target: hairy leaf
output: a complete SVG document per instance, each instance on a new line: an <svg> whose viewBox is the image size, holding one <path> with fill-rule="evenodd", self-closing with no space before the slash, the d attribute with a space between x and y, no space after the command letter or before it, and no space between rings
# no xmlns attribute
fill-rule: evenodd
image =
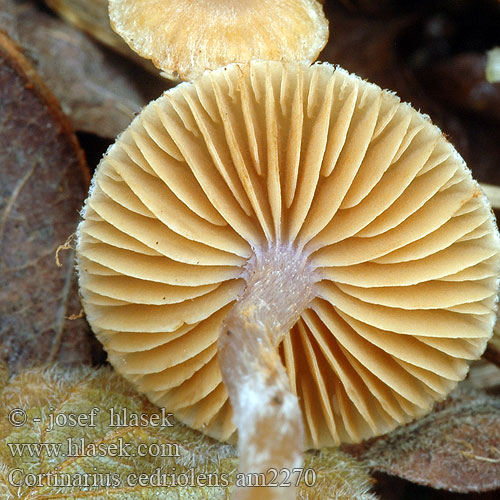
<svg viewBox="0 0 500 500"><path fill-rule="evenodd" d="M420 484L462 493L490 491L500 487L500 398L491 396L475 391L456 391L446 402L438 406L433 413L407 426L400 428L389 434L357 446L345 446L344 450L361 459L367 465L376 471L385 472Z"/></svg>
<svg viewBox="0 0 500 500"><path fill-rule="evenodd" d="M59 498L128 500L173 499L227 499L236 478L237 464L236 450L230 445L219 443L182 425L137 394L130 385L108 368L96 370L86 367L67 369L53 365L22 372L9 381L0 396L0 493L2 499L26 498L51 499ZM336 449L307 455L304 468L313 470L305 475L299 486L299 495L310 500L375 500L369 490L370 480L364 469L351 458ZM42 450L38 453L28 453L27 443L31 443L31 450ZM306 487L305 481L315 484Z"/></svg>
<svg viewBox="0 0 500 500"><path fill-rule="evenodd" d="M63 359L68 362L91 361L91 343L86 324L83 319L68 322L67 317L80 311L80 307L71 253L64 257L62 268L57 268L54 257L56 249L75 229L79 210L86 193L88 178L84 157L67 118L63 114L56 100L12 41L0 32L0 329L0 354L13 371L28 364L53 359Z"/></svg>

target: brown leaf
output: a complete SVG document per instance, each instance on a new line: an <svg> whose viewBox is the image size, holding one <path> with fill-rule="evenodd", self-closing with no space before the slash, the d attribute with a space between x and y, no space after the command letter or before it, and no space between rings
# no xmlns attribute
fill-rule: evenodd
<svg viewBox="0 0 500 500"><path fill-rule="evenodd" d="M493 338L488 344L487 348L484 354L485 359L486 359L500 368L500 349L498 343L499 343L498 334L497 334Z"/></svg>
<svg viewBox="0 0 500 500"><path fill-rule="evenodd" d="M6 31L10 37L23 46L36 69L46 84L57 97L66 113L70 117L76 130L93 133L103 137L113 138L128 125L136 113L151 99L158 96L166 87L166 83L162 78L154 76L126 59L115 54L89 39L85 34L45 11L33 0L0 0L0 28Z"/></svg>
<svg viewBox="0 0 500 500"><path fill-rule="evenodd" d="M374 470L391 474L420 484L462 493L489 491L500 487L500 398L491 396L475 391L462 390L456 392L445 402L439 405L433 413L411 424L401 428L387 435L356 446L345 446L344 450L357 457Z"/></svg>
<svg viewBox="0 0 500 500"><path fill-rule="evenodd" d="M79 210L86 193L88 175L83 154L67 119L63 114L56 100L12 41L0 31L0 312L0 356L9 362L10 370L17 371L21 366L51 359L57 359L72 362L90 361L92 342L84 320L67 321L66 316L79 312L80 307L71 251L64 255L62 268L57 268L54 257L56 249L75 229Z"/></svg>
<svg viewBox="0 0 500 500"><path fill-rule="evenodd" d="M140 64L155 75L159 73L158 69L149 61L139 56L129 48L122 38L113 31L110 25L108 10L108 0L45 0L46 4L68 22L72 24L114 50Z"/></svg>
<svg viewBox="0 0 500 500"><path fill-rule="evenodd" d="M495 367L494 363L488 360L488 354L491 344L488 344L488 348L484 354L482 359L472 362L469 372L465 381L461 382L461 386L468 388L483 390L487 390L489 392L500 394L500 365Z"/></svg>

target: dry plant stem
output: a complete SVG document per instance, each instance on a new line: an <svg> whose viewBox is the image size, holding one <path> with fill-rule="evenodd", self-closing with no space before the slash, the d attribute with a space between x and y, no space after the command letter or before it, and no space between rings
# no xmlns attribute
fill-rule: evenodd
<svg viewBox="0 0 500 500"><path fill-rule="evenodd" d="M313 297L314 272L303 255L290 246L274 245L270 248L255 253L247 268L247 284L246 289L227 317L223 333L219 340L219 361L224 382L228 391L234 413L233 417L238 429L238 446L240 459L239 472L247 475L251 473L265 473L269 482L274 475L268 473L270 469L289 470L302 466L303 461L304 433L302 417L297 398L291 390L287 375L279 357L278 346ZM296 492L294 482L296 477L292 475L289 487L237 487L232 499L294 499ZM277 479L278 484L284 478L280 474Z"/></svg>
<svg viewBox="0 0 500 500"><path fill-rule="evenodd" d="M496 345L488 344L488 346L484 353L484 358L490 362L494 364L499 368L500 368L500 350L496 348L498 347Z"/></svg>
<svg viewBox="0 0 500 500"><path fill-rule="evenodd" d="M500 186L493 185L489 184L481 183L481 187L485 194L488 198L491 204L492 208L496 210L500 210Z"/></svg>

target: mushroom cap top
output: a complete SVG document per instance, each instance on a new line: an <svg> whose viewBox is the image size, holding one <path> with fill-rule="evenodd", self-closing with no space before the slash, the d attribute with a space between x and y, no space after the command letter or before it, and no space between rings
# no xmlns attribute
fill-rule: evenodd
<svg viewBox="0 0 500 500"><path fill-rule="evenodd" d="M245 287L246 269L253 256L265 249L303 254L315 275L314 297L278 348L303 412L308 445L319 447L341 442L355 442L387 431L425 413L467 375L468 361L481 356L494 325L500 261L498 234L489 204L458 153L431 121L391 93L329 64L255 62L207 72L193 83L183 83L149 104L110 148L97 169L78 231L77 257L82 299L89 323L104 345L115 368L151 399L189 425L219 439L229 440L235 432L231 407L217 362L217 341L225 317Z"/></svg>
<svg viewBox="0 0 500 500"><path fill-rule="evenodd" d="M137 0L109 0L109 10L112 27L127 43L132 49L142 56L149 59L168 76L175 79L192 80L208 69L215 69L233 62L244 63L255 59L285 61L314 61L328 40L328 24L320 3L316 0Z"/></svg>

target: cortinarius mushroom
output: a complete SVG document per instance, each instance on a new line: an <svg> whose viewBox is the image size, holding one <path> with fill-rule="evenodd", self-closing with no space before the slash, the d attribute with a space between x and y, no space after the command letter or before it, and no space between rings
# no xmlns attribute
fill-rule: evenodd
<svg viewBox="0 0 500 500"><path fill-rule="evenodd" d="M499 267L499 240L490 206L459 155L429 120L392 94L328 64L256 62L210 71L194 82L179 85L148 105L116 142L99 165L79 229L78 264L83 301L88 320L109 353L110 362L141 391L189 425L222 440L232 439L237 428L243 470L265 471L267 467L295 467L305 446L319 447L346 442L355 442L387 431L426 412L466 376L469 360L480 357L493 330Z"/></svg>
<svg viewBox="0 0 500 500"><path fill-rule="evenodd" d="M318 0L199 0L195 1L177 0L109 0L110 19L114 30L140 55L150 60L168 76L175 79L191 80L199 76L207 69L214 69L234 62L245 63L255 59L287 61L314 61L328 40L328 23Z"/></svg>

